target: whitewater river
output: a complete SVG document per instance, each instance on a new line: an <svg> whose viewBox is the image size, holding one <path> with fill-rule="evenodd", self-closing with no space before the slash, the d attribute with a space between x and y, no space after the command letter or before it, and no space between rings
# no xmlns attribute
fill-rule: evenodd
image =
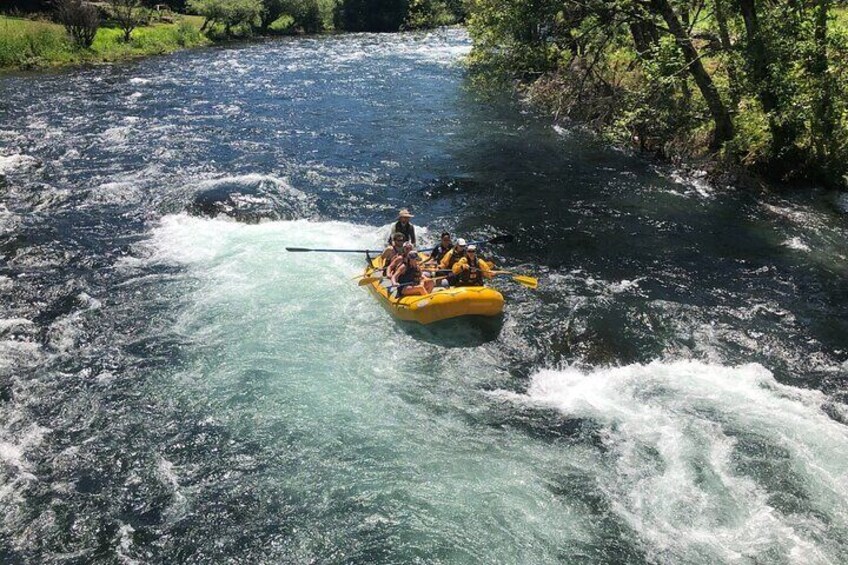
<svg viewBox="0 0 848 565"><path fill-rule="evenodd" d="M227 46L125 64L0 77L0 563L845 563L848 559L848 216L848 200L817 190L765 194L709 187L702 181L609 148L578 130L558 127L508 98L474 90L460 62L470 46L460 31L425 34L304 38ZM508 303L501 327L456 324L426 332L398 324L352 280L364 262L356 255L286 254L284 246L379 247L399 207L409 207L428 242L444 228L473 239L511 232L516 243L488 250L498 265L539 276L537 292L498 279Z"/></svg>

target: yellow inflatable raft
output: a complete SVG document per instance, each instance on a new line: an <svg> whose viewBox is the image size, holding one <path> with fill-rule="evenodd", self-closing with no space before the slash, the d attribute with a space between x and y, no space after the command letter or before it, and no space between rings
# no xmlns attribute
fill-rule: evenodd
<svg viewBox="0 0 848 565"><path fill-rule="evenodd" d="M424 296L408 296L397 298L395 289L388 290L384 285L385 281L377 281L367 285L369 290L388 311L397 319L427 324L464 316L480 316L493 317L503 313L504 299L501 293L494 289L483 286L436 288L431 294ZM382 273L373 272L382 267L382 258L376 258L365 270L365 276L378 276Z"/></svg>

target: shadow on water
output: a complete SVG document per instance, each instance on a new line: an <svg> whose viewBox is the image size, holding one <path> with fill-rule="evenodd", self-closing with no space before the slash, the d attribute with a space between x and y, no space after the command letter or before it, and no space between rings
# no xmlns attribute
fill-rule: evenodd
<svg viewBox="0 0 848 565"><path fill-rule="evenodd" d="M413 322L398 321L399 325L407 334L416 339L442 347L453 348L476 347L497 339L503 326L503 315L493 317L469 316L437 322L426 326Z"/></svg>

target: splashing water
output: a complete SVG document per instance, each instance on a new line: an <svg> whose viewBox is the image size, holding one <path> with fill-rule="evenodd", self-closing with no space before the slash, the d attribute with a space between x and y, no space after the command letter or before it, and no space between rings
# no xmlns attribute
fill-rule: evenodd
<svg viewBox="0 0 848 565"><path fill-rule="evenodd" d="M829 194L764 196L722 189L605 148L577 129L556 126L499 96L483 97L466 82L460 60L470 49L463 31L291 38L181 53L127 64L0 79L0 291L0 502L0 562L643 563L838 563L846 561L846 334L844 200ZM540 276L537 292L497 278L508 302L502 326L493 333L468 323L424 331L397 323L353 280L365 263L359 255L286 254L285 246L379 248L399 207L412 207L424 243L445 229L472 240L512 232L516 243L484 250L501 267Z"/></svg>

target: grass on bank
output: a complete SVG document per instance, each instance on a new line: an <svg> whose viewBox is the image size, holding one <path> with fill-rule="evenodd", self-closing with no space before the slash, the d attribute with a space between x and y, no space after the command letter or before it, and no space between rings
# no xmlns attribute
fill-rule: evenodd
<svg viewBox="0 0 848 565"><path fill-rule="evenodd" d="M174 23L157 23L134 30L130 42L123 42L121 30L105 25L98 30L91 48L87 49L75 47L62 26L54 23L0 15L0 70L27 69L91 62L108 62L148 55L163 54L185 48L205 45L211 42L200 30L204 18L193 16L183 16Z"/></svg>

